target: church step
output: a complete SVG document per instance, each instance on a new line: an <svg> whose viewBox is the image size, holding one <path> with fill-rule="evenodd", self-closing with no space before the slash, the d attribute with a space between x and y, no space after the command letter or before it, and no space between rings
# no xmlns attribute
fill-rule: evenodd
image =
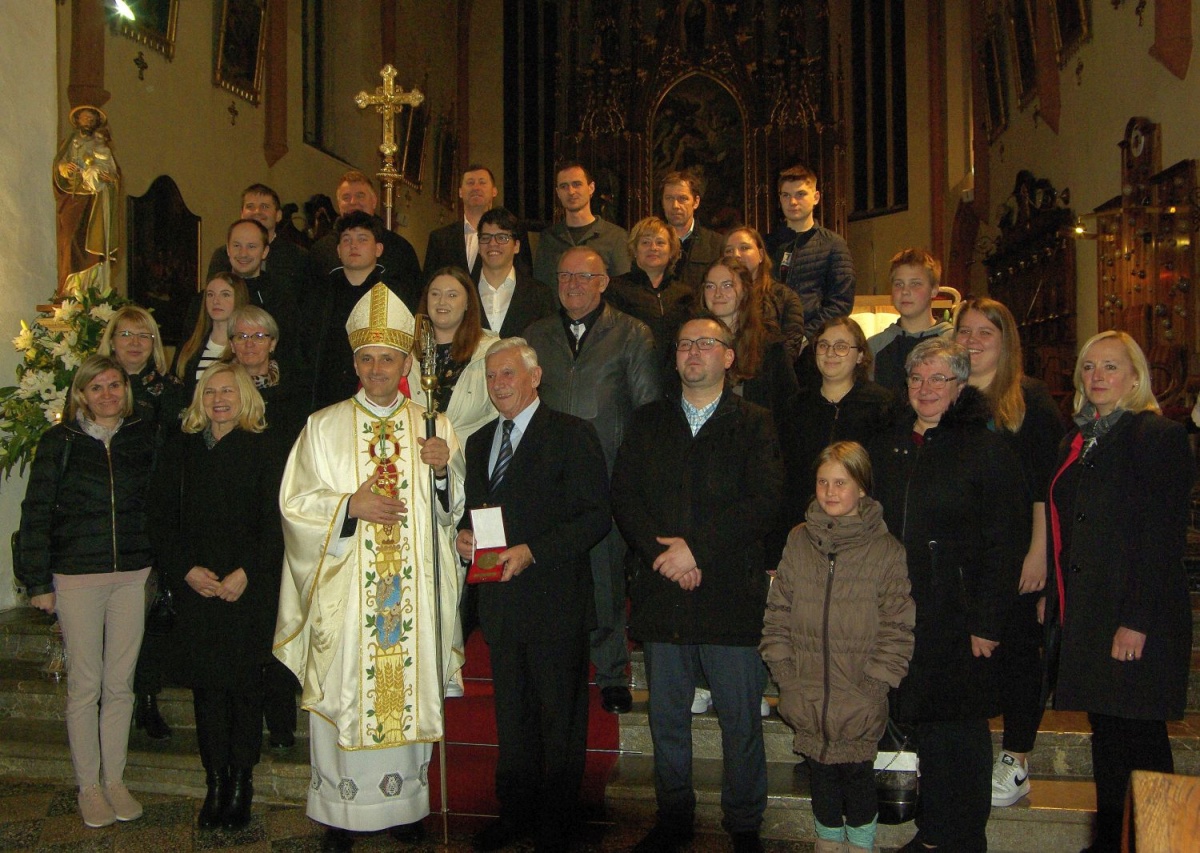
<svg viewBox="0 0 1200 853"><path fill-rule="evenodd" d="M1030 757L1032 772L1036 775L1060 778L1090 778L1092 773L1089 729L1085 713L1049 711L1044 715L1034 750ZM1177 774L1200 776L1200 714L1190 714L1183 721L1168 723ZM638 692L633 710L621 717L620 748L622 753L652 755L653 749L648 720L648 709L645 693ZM720 724L714 711L692 716L693 755L698 759L720 759L722 754ZM793 763L798 760L792 749L793 731L772 711L771 716L763 720L764 744L768 762ZM998 718L991 721L995 751L999 753L1003 722Z"/></svg>
<svg viewBox="0 0 1200 853"><path fill-rule="evenodd" d="M205 776L200 761L194 730L182 729L166 742L152 742L136 732L130 739L125 781L132 790L203 797L205 792ZM57 720L0 719L0 774L43 779L66 780L74 778L65 726ZM296 804L305 802L311 777L307 739L298 739L296 746L284 751L264 749L254 775L255 800L259 802Z"/></svg>
<svg viewBox="0 0 1200 853"><path fill-rule="evenodd" d="M1094 785L1084 781L1034 778L1030 796L1007 809L992 809L987 833L989 849L1014 853L1044 853L1049 850L1077 850L1089 844L1095 804ZM791 841L815 841L806 767L802 764L780 762L768 765L768 805L762 830L764 838ZM652 757L625 755L619 759L606 791L606 803L612 812L653 814L655 808ZM713 759L696 759L693 764L693 784L697 798L697 823L706 830L718 831L720 820L721 761ZM914 835L915 827L910 823L897 826L879 826L878 844L891 849L903 845Z"/></svg>

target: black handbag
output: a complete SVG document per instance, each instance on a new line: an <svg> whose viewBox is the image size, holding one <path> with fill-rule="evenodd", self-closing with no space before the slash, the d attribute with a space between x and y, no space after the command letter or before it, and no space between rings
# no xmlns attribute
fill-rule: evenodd
<svg viewBox="0 0 1200 853"><path fill-rule="evenodd" d="M880 740L877 754L874 764L878 802L878 823L894 825L910 821L915 817L919 790L917 753L910 737L889 715L884 733Z"/></svg>
<svg viewBox="0 0 1200 853"><path fill-rule="evenodd" d="M173 594L157 568L152 568L146 582L146 610L145 633L154 636L165 636L173 630L177 615Z"/></svg>

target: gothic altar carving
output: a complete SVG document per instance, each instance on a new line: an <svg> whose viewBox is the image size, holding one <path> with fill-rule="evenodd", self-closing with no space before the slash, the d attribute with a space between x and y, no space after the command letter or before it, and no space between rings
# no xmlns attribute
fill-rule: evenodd
<svg viewBox="0 0 1200 853"><path fill-rule="evenodd" d="M827 226L844 229L847 214L842 111L837 97L836 64L831 57L828 0L797 0L787 3L722 4L709 0L675 3L647 0L602 3L587 1L567 4L559 19L556 37L554 155L579 159L594 168L602 214L626 225L659 209L657 182L671 168L689 168L703 172L707 185L698 216L704 224L722 227L740 219L767 229L777 214L773 181L778 170L802 161L818 174L824 199L817 212ZM532 73L524 66L518 76Z"/></svg>

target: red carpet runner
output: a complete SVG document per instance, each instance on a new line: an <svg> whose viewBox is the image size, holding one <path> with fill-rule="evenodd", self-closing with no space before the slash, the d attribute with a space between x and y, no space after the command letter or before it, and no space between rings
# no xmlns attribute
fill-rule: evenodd
<svg viewBox="0 0 1200 853"><path fill-rule="evenodd" d="M459 815L498 815L498 807L494 792L494 779L497 751L489 650L480 632L476 630L467 642L467 662L464 669L465 697L446 701L447 729L447 771L449 812ZM615 761L619 740L618 717L603 710L600 704L599 690L593 682L590 686L588 757L580 799L585 811L599 810L603 807L605 786ZM434 814L440 810L440 789L436 777L438 760L435 748L434 760L430 768L431 804Z"/></svg>

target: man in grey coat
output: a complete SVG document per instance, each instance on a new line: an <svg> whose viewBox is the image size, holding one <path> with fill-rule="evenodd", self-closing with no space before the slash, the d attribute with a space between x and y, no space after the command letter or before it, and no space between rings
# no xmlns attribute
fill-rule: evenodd
<svg viewBox="0 0 1200 853"><path fill-rule="evenodd" d="M610 475L628 418L635 409L661 396L662 368L647 325L605 303L601 297L610 280L601 255L586 246L568 249L559 259L557 277L560 312L531 324L524 336L537 353L543 372L539 395L549 407L591 421L601 441ZM605 710L621 714L631 708L632 698L628 687L624 560L626 546L615 526L606 538L590 552L598 623L591 637L591 654Z"/></svg>

